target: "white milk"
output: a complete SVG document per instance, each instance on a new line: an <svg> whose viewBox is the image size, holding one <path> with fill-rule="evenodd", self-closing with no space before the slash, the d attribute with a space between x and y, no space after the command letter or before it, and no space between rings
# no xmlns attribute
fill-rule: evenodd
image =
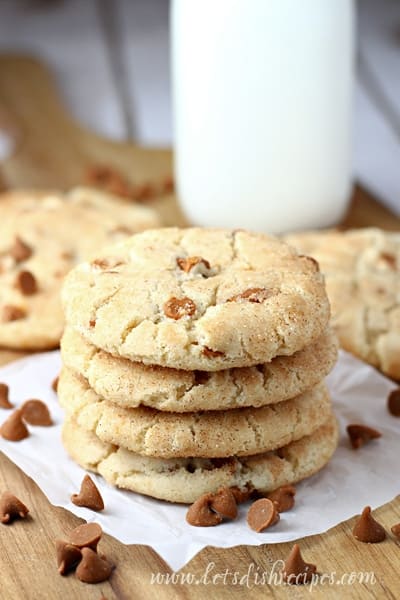
<svg viewBox="0 0 400 600"><path fill-rule="evenodd" d="M174 0L172 7L172 58L175 126L176 176L179 196L189 221L201 225L245 228L271 232L328 226L337 222L345 213L350 191L350 155L354 8L351 0L196 0Z"/></svg>

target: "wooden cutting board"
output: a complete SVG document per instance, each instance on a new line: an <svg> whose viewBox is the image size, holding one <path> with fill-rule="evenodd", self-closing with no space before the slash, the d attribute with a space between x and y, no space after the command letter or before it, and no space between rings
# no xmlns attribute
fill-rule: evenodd
<svg viewBox="0 0 400 600"><path fill-rule="evenodd" d="M233 585L228 574L225 584L222 575L215 584L183 585L150 585L151 573L171 573L170 569L155 552L145 546L125 546L107 535L102 543L103 550L118 566L109 582L92 586L82 584L72 576L61 578L55 568L54 539L63 536L81 520L64 510L51 506L37 486L4 456L0 454L0 490L10 489L30 506L32 518L8 527L0 525L0 599L99 599L103 593L107 599L202 598L208 597L220 599L235 597L262 598L309 598L309 590L300 586L290 589L275 585L255 586L252 571L270 571L273 562L286 556L292 543L230 549L206 548L182 570L201 579L208 567L208 581L214 574L237 571L244 577L242 585ZM145 149L131 144L111 141L98 136L77 124L64 110L50 75L45 67L29 57L0 55L0 128L8 132L15 144L15 152L0 165L0 187L68 188L80 182L85 168L95 163L106 164L119 170L132 182L139 183L161 178L172 172L172 155L169 149ZM399 593L400 553L393 538L374 546L357 543L351 535L352 519L323 534L299 541L306 559L317 564L321 573L337 572L338 576L355 571L374 571L377 583L356 583L351 586L317 586L312 593L314 598L397 598ZM390 230L400 230L400 221L363 189L357 185L349 213L343 223L344 227L378 226ZM185 221L174 195L154 201L166 224L183 225ZM376 517L388 528L400 519L400 501L396 499L375 512ZM0 355L0 365L19 357L22 353L3 351ZM360 510L369 500L360 498ZM246 582L246 573L250 573L248 586Z"/></svg>

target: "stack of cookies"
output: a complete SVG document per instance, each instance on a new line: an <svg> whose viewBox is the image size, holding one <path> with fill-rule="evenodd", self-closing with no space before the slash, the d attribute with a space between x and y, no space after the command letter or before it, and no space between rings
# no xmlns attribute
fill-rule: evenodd
<svg viewBox="0 0 400 600"><path fill-rule="evenodd" d="M63 434L64 445L73 459L85 468L99 473L111 484L172 502L191 503L204 493L216 491L220 486L269 492L282 485L294 483L317 472L328 462L337 445L338 431L324 379L336 361L337 342L329 327L329 304L317 263L275 238L241 231L166 228L146 231L103 251L96 259L79 265L68 274L62 291L67 326L61 343L63 364L58 391L60 401L66 412Z"/></svg>

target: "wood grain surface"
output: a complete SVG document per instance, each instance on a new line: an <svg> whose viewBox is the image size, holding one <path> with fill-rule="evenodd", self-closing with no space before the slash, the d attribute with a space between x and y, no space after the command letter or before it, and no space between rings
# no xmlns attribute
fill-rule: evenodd
<svg viewBox="0 0 400 600"><path fill-rule="evenodd" d="M265 545L254 547L239 546L232 549L206 548L180 571L199 579L199 584L151 583L152 574L171 575L171 570L152 549L142 546L125 546L109 536L104 537L100 547L118 565L108 582L90 586L80 582L72 575L63 578L56 573L54 539L62 537L81 521L63 509L53 507L31 479L26 476L4 456L0 454L0 491L10 489L30 507L32 517L9 526L0 526L0 600L77 599L123 599L186 598L190 599L261 598L310 598L309 586L256 585L254 573L270 573L274 561L284 558L292 547L292 543ZM0 182L3 186L67 188L80 181L85 167L94 163L103 163L116 167L131 180L138 183L171 173L172 158L170 150L147 150L128 144L109 141L81 128L68 117L58 98L51 78L43 66L29 58L17 56L0 56L0 126L5 127L15 141L15 153L0 165ZM398 544L390 535L383 544L371 545L358 543L351 535L352 519L323 534L306 538L299 542L306 560L317 563L319 574L336 573L335 578L348 577L353 572L373 572L377 581L345 585L321 583L312 590L312 598L398 598L400 594L400 554ZM344 223L345 228L372 225L398 231L400 222L360 187L356 187L351 209ZM185 221L172 194L155 203L167 224L181 224ZM400 502L398 497L374 512L376 517L389 531L391 525L400 521ZM0 365L20 357L22 353L5 350L0 352ZM360 498L360 511L369 499ZM235 570L237 583L233 582Z"/></svg>

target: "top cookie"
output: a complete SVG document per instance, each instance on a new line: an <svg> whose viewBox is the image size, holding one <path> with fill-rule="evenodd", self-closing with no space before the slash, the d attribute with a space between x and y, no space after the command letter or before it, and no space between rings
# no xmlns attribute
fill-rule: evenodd
<svg viewBox="0 0 400 600"><path fill-rule="evenodd" d="M158 216L150 209L132 204L109 195L80 187L67 194L31 191L10 191L0 196L0 345L18 349L48 349L58 345L63 328L63 316L60 300L60 289L63 276L77 263L86 259L104 245L126 238L134 232L159 225Z"/></svg>
<svg viewBox="0 0 400 600"><path fill-rule="evenodd" d="M332 323L338 335L340 344L343 348L378 368L386 374L396 379L400 378L400 235L372 228L342 232L332 231L303 233L290 235L286 239L302 251L310 254L317 259L326 278L328 295L332 306Z"/></svg>
<svg viewBox="0 0 400 600"><path fill-rule="evenodd" d="M268 362L277 355L290 355L316 340L326 328L329 318L329 305L322 276L313 260L297 254L295 250L276 238L244 231L192 228L187 229L165 228L139 234L102 252L96 260L78 265L66 278L62 293L67 322L92 344L106 351L135 361L188 370L197 369L211 371Z"/></svg>

